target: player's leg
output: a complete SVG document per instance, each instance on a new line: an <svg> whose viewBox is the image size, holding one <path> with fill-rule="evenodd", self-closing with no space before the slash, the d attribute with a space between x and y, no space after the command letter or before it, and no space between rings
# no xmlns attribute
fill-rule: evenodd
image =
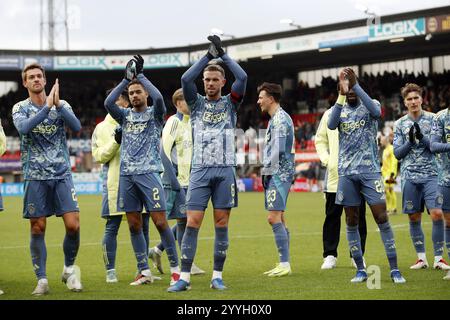
<svg viewBox="0 0 450 320"><path fill-rule="evenodd" d="M106 283L114 283L118 282L115 268L115 264L117 247L117 237L122 218L122 215L115 215L106 217L105 231L102 243L103 257L106 270Z"/></svg>
<svg viewBox="0 0 450 320"><path fill-rule="evenodd" d="M168 292L178 292L188 290L190 289L190 278L192 265L195 257L197 246L198 234L204 217L204 213L207 207L211 194L210 180L211 176L210 171L207 167L206 169L193 169L191 172L188 190L186 195L187 221L186 227L181 246L181 271L180 280L173 286L168 289Z"/></svg>
<svg viewBox="0 0 450 320"><path fill-rule="evenodd" d="M265 272L269 277L274 277L285 276L291 274L289 247L289 239L287 231L285 227L284 215L283 214L285 210L289 191L290 183L283 183L278 176L271 176L266 184L265 195L265 209L269 212L268 221L272 228L276 245L280 259L279 264L272 270Z"/></svg>
<svg viewBox="0 0 450 320"><path fill-rule="evenodd" d="M80 281L80 276L78 267L74 265L79 248L80 244L80 233L79 212L74 211L65 213L62 217L65 225L66 233L63 244L64 260L64 265L62 277L62 281L66 284L69 289L74 292L80 292L82 289L82 285Z"/></svg>
<svg viewBox="0 0 450 320"><path fill-rule="evenodd" d="M147 212L149 212L153 222L159 233L163 245L166 251L169 262L172 277L171 282L175 282L178 280L180 272L179 270L178 259L175 240L171 229L168 224L166 214L166 202L165 193L159 173L152 173L135 177L135 183Z"/></svg>
<svg viewBox="0 0 450 320"><path fill-rule="evenodd" d="M380 231L381 239L384 245L391 271L391 278L394 283L402 283L406 282L398 269L396 248L395 243L394 235L388 219L386 208L386 206L383 182L380 173L376 174L367 174L360 177L362 186L361 191L370 207L374 218Z"/></svg>
<svg viewBox="0 0 450 320"><path fill-rule="evenodd" d="M166 215L165 211L159 211L157 212L151 212L151 217L160 235L161 241L166 251L169 262L170 267L171 279L171 285L175 284L179 280L180 274L180 270L178 262L178 256L176 248L176 243L174 238L173 233L167 222Z"/></svg>
<svg viewBox="0 0 450 320"><path fill-rule="evenodd" d="M360 206L358 209L359 218L358 221L358 230L360 235L361 241L361 247L363 258L363 262L365 268L366 266L365 260L364 258L365 252L365 248L367 236L367 232L366 211L366 203L363 198Z"/></svg>
<svg viewBox="0 0 450 320"><path fill-rule="evenodd" d="M361 191L370 207L374 218L380 231L381 238L385 248L386 253L390 266L391 267L391 276L393 271L395 276L398 270L396 249L395 248L395 240L388 218L386 207L384 184L379 173L369 174L361 175Z"/></svg>
<svg viewBox="0 0 450 320"><path fill-rule="evenodd" d="M444 213L445 227L445 243L449 260L450 260L450 187L443 186L439 186L438 189L438 202L441 206L442 209ZM450 270L449 270L446 275L443 279L446 280L450 280Z"/></svg>
<svg viewBox="0 0 450 320"><path fill-rule="evenodd" d="M126 215L130 233L130 237L133 249L137 263L138 274L135 280L129 284L132 285L140 285L154 282L153 281L153 278L150 270L148 264L148 259L147 255L145 238L143 233L142 226L143 222L141 212L126 212Z"/></svg>
<svg viewBox="0 0 450 320"><path fill-rule="evenodd" d="M49 289L46 271L46 267L47 253L45 241L46 216L38 218L30 218L30 229L31 233L30 246L30 250L32 261L33 268L38 281L38 283L35 289L32 294L37 295L47 294L49 291Z"/></svg>
<svg viewBox="0 0 450 320"><path fill-rule="evenodd" d="M344 208L340 205L335 204L336 198L336 193L325 192L325 219L323 225L323 231L322 235L323 243L323 256L324 260L321 269L331 269L336 267L337 257L337 250L340 238L341 218L343 209Z"/></svg>
<svg viewBox="0 0 450 320"><path fill-rule="evenodd" d="M424 191L423 189L425 203L432 221L432 239L434 251L434 261L433 268L435 269L450 270L450 267L447 263L443 258L444 248L445 235L444 218L442 210L442 204L443 198L441 194L438 190L437 180L435 177L434 179L430 179L424 182Z"/></svg>
<svg viewBox="0 0 450 320"><path fill-rule="evenodd" d="M142 228L145 241L146 245L146 252L148 252L149 248L149 242L150 244L149 235L149 231L150 213L148 212L142 212Z"/></svg>
<svg viewBox="0 0 450 320"><path fill-rule="evenodd" d="M142 228L142 218L141 213L143 209L143 203L140 197L140 194L134 180L135 180L136 176L120 176L119 181L119 187L117 205L118 210L122 212L126 212L126 215L130 233L131 242L137 263L137 268L139 273L134 281L129 284L132 285L139 285L153 282L153 277L148 265L148 253L146 250L146 243Z"/></svg>
<svg viewBox="0 0 450 320"><path fill-rule="evenodd" d="M336 197L336 204L343 205L346 217L346 231L349 248L353 259L357 267L357 272L355 277L350 281L354 283L367 281L367 274L364 268L361 246L361 240L359 232L359 216L358 209L361 203L360 187L359 182L356 176L339 176L338 187Z"/></svg>
<svg viewBox="0 0 450 320"><path fill-rule="evenodd" d="M288 228L286 223L285 218L284 212L282 212L281 219L282 222L286 230L288 241L288 245L290 248L290 232Z"/></svg>
<svg viewBox="0 0 450 320"><path fill-rule="evenodd" d="M204 211L198 210L187 210L187 223L185 232L182 240L181 249L181 268L180 281L179 281L168 289L169 292L176 292L188 290L190 289L190 279L191 271L196 252L197 247L198 235L204 216Z"/></svg>
<svg viewBox="0 0 450 320"><path fill-rule="evenodd" d="M45 241L46 221L46 216L53 214L51 204L48 200L47 196L49 193L49 187L46 181L25 181L24 187L23 210L23 217L30 220L30 250L33 269L37 278L38 282L36 287L32 294L37 295L47 294L49 289L46 271L46 267L47 253Z"/></svg>
<svg viewBox="0 0 450 320"><path fill-rule="evenodd" d="M75 190L71 176L61 180L55 180L51 182L53 186L52 194L54 210L57 216L62 217L65 227L66 232L63 244L64 260L64 266L62 276L62 280L71 291L78 292L82 290L82 286L80 280L80 275L79 268L74 265L78 252L80 244L80 233L79 208Z"/></svg>
<svg viewBox="0 0 450 320"><path fill-rule="evenodd" d="M402 209L403 213L408 215L410 235L411 239L417 255L417 260L409 269L418 269L427 268L428 264L425 251L425 238L421 224L424 198L423 195L422 185L418 183L414 183L409 180L404 180L402 188Z"/></svg>
<svg viewBox="0 0 450 320"><path fill-rule="evenodd" d="M183 218L178 218L177 220L177 224L173 226L176 227L176 232L174 232L174 235L176 235L176 239L178 243L180 250L181 251L182 240L186 229L187 221L187 217ZM205 274L205 271L199 267L193 262L192 264L191 271L191 275L200 275Z"/></svg>
<svg viewBox="0 0 450 320"><path fill-rule="evenodd" d="M162 253L165 249L163 243L159 242L156 246L149 249L149 257L153 262L154 265L162 275L163 273L161 262L161 257ZM167 220L173 220L172 213L177 192L173 190L169 187L164 186L164 191L166 202L166 210ZM176 224L171 228L176 240Z"/></svg>
<svg viewBox="0 0 450 320"><path fill-rule="evenodd" d="M231 209L227 208L222 209L218 208L214 208L215 241L214 244L214 259L213 272L210 287L214 289L223 290L227 288L224 284L222 279L222 275L227 255L227 251L229 246L228 227Z"/></svg>
<svg viewBox="0 0 450 320"><path fill-rule="evenodd" d="M226 289L222 279L222 274L229 244L228 231L228 225L231 209L238 206L238 200L235 175L235 169L231 167L226 168L216 168L212 170L212 175L214 176L212 192L211 198L214 209L215 235L214 258L214 266L211 284L211 288L221 290Z"/></svg>
<svg viewBox="0 0 450 320"><path fill-rule="evenodd" d="M447 207L444 207L445 213L444 212L445 226L445 240L447 252L449 260L450 260L450 197L447 201L448 203ZM449 270L446 275L443 279L446 280L450 280L450 270ZM446 192L448 192L450 196L450 187L448 191Z"/></svg>
<svg viewBox="0 0 450 320"><path fill-rule="evenodd" d="M62 217L65 225L66 233L64 240L63 247L64 254L65 258L65 267L73 266L79 249L80 241L80 231L79 212L66 212Z"/></svg>
<svg viewBox="0 0 450 320"><path fill-rule="evenodd" d="M445 238L445 226L444 217L443 213L441 209L433 208L435 209L430 209L430 216L432 220L432 238L434 253L434 261L433 268L435 269L450 270L450 266L447 263L443 258Z"/></svg>

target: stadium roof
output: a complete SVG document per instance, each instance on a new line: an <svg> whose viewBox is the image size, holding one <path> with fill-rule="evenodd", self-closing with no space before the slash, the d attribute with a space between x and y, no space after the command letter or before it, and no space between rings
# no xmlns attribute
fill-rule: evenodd
<svg viewBox="0 0 450 320"><path fill-rule="evenodd" d="M144 49L136 48L124 50L84 50L68 51L60 50L56 51L24 50L0 50L0 55L16 54L33 55L52 55L56 56L63 55L96 55L100 53L104 55L131 55L137 52L144 54L149 54L168 53L184 51L194 51L203 50L207 47L207 43L177 47L150 49ZM223 42L226 47L230 46L263 41L280 39L337 30L348 29L367 25L367 19L360 19L358 20L348 21L319 26L305 28L254 36L225 40ZM381 23L386 23L411 19L422 17L437 16L450 14L450 6L445 6L428 9L408 12L390 15L381 16Z"/></svg>

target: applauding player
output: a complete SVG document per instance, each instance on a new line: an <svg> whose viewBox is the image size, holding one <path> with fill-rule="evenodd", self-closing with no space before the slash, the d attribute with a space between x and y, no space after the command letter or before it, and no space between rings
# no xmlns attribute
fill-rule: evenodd
<svg viewBox="0 0 450 320"><path fill-rule="evenodd" d="M159 232L171 265L172 280L178 280L179 276L178 258L175 245L175 240L166 219L166 203L160 175L162 168L160 153L160 138L166 109L161 93L143 74L144 59L140 56L135 56L135 59L129 61L125 71L125 77L122 81L110 94L105 101L105 107L111 115L122 127L122 137L120 167L119 190L117 205L117 210L126 212L131 234L131 239L137 262L139 273L132 285L139 285L153 282L154 278L148 266L148 257L147 246L143 232L143 225L141 213L144 207L149 212L156 227ZM128 93L132 108L123 109L116 105L116 101L125 88L128 88ZM147 106L147 100L149 93L155 106Z"/></svg>
<svg viewBox="0 0 450 320"><path fill-rule="evenodd" d="M190 110L193 133L193 152L192 167L187 195L187 227L182 241L181 278L175 285L169 288L169 292L183 291L190 288L190 274L196 251L198 234L209 199L212 198L214 210L215 236L214 261L214 269L210 288L221 290L227 289L222 280L222 273L228 247L228 224L231 208L237 207L237 194L235 178L235 131L237 116L237 109L241 103L245 93L247 76L243 69L224 52L219 36L209 36L211 43L207 54L186 71L181 80L184 96ZM231 88L231 95L221 96L222 89L226 82L224 69L217 64L207 64L213 58L221 58L225 64L232 72L236 79ZM195 80L202 72L205 92L206 96L198 95Z"/></svg>
<svg viewBox="0 0 450 320"><path fill-rule="evenodd" d="M71 174L71 168L66 138L65 125L76 132L82 128L80 122L75 116L70 105L65 101L59 99L59 83L57 79L48 96L45 91L46 79L43 67L38 64L32 64L25 67L22 73L23 86L28 90L29 98L17 103L13 108L12 112L14 124L20 134L21 146L21 158L25 183L23 217L30 220L31 230L30 250L34 271L38 280L38 284L32 294L37 295L48 294L49 288L46 271L46 265L47 251L44 237L46 228L47 217L55 215L63 218L66 230L63 246L65 260L63 269L62 280L70 290L78 292L83 289L74 263L78 252L80 241L79 209Z"/></svg>
<svg viewBox="0 0 450 320"><path fill-rule="evenodd" d="M367 280L367 275L362 258L361 241L358 229L358 208L361 203L361 193L369 205L375 220L378 225L391 270L391 277L394 283L402 283L406 282L398 269L397 258L394 236L387 217L384 187L381 177L376 138L377 132L377 120L381 114L380 104L370 98L357 82L356 76L352 68L345 68L339 74L339 97L333 108L327 126L332 130L339 127L339 156L338 169L339 179L336 203L344 206L347 225L347 236L351 253L358 269L356 275L350 282L362 282Z"/></svg>
<svg viewBox="0 0 450 320"><path fill-rule="evenodd" d="M432 237L435 259L434 268L449 270L450 268L442 257L444 242L444 224L442 211L438 196L438 167L435 157L431 152L429 138L434 114L422 110L421 88L417 84L407 83L401 91L408 113L396 121L394 132L394 152L397 159L402 160L400 169L402 178L403 212L408 215L410 227L410 235L418 257L416 263L409 268L414 269L428 268L428 264L425 252L425 239L421 224L421 220L424 202L428 209L433 223L432 230Z"/></svg>

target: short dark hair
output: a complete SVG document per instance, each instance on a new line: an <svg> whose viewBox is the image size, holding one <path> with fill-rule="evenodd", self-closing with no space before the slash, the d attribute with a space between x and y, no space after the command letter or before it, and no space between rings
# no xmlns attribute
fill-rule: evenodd
<svg viewBox="0 0 450 320"><path fill-rule="evenodd" d="M258 86L257 90L258 94L262 91L264 91L268 94L266 95L272 96L277 103L280 102L282 93L282 89L281 85L273 83L265 82L264 83L259 86Z"/></svg>
<svg viewBox="0 0 450 320"><path fill-rule="evenodd" d="M417 92L422 98L422 88L418 85L414 83L406 83L404 87L401 90L401 94L403 98L404 100L410 92Z"/></svg>
<svg viewBox="0 0 450 320"><path fill-rule="evenodd" d="M133 79L127 86L127 90L128 90L130 86L134 85L138 85L142 86L142 87L144 90L145 92L146 90L143 84L137 79Z"/></svg>
<svg viewBox="0 0 450 320"><path fill-rule="evenodd" d="M219 64L215 62L210 62L212 63L209 63L203 71L203 72L208 71L217 71L221 73L224 78L225 76L225 72L223 68Z"/></svg>
<svg viewBox="0 0 450 320"><path fill-rule="evenodd" d="M37 63L31 63L24 67L24 69L22 71L22 78L25 82L26 78L26 72L33 69L40 69L42 71L44 79L45 77L46 79L45 71L42 65L41 65Z"/></svg>

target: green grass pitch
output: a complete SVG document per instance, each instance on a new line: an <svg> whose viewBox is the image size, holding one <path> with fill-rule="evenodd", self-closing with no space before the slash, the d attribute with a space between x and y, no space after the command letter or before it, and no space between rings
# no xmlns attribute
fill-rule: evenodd
<svg viewBox="0 0 450 320"><path fill-rule="evenodd" d="M407 217L401 214L390 217L395 236L400 269L407 280L407 284L395 285L390 281L388 265L380 237L372 217L368 212L368 233L366 259L368 265L378 265L381 270L381 289L368 289L367 284L350 284L355 272L350 263L343 219L337 269L320 271L322 260L322 227L324 216L324 199L321 193L290 193L286 215L291 235L291 262L293 275L281 278L268 278L262 274L274 266L278 259L271 228L267 222L262 193L240 193L239 198L239 207L232 211L229 234L230 244L224 272L224 280L229 289L222 292L213 291L209 286L213 262L214 233L211 208L208 208L199 237L196 264L208 272L204 275L191 277L192 291L175 294L166 293L170 276L166 273L161 280L149 285L134 287L129 285L135 275L136 265L125 220L119 232L116 268L118 272L119 284L106 284L101 245L105 221L100 216L101 196L79 196L81 215L81 244L76 264L80 266L84 291L80 293L71 293L60 280L63 264L62 242L64 235L64 227L61 219L53 217L48 220L46 242L48 251L47 270L51 293L43 297L32 297L31 293L36 285L29 252L29 223L22 218L22 197L4 197L4 203L6 210L0 214L0 287L5 293L0 300L15 299L121 299L213 299L217 300L240 299L273 299L282 300L317 299L450 299L450 282L442 280L445 272L431 269L410 271L409 266L415 261L416 257L410 238ZM431 222L425 213L423 223L429 262L433 261L431 237ZM159 236L155 228L151 224L150 237L152 246L157 243ZM163 255L163 268L169 272L167 257ZM152 268L153 273L157 276L157 271Z"/></svg>

